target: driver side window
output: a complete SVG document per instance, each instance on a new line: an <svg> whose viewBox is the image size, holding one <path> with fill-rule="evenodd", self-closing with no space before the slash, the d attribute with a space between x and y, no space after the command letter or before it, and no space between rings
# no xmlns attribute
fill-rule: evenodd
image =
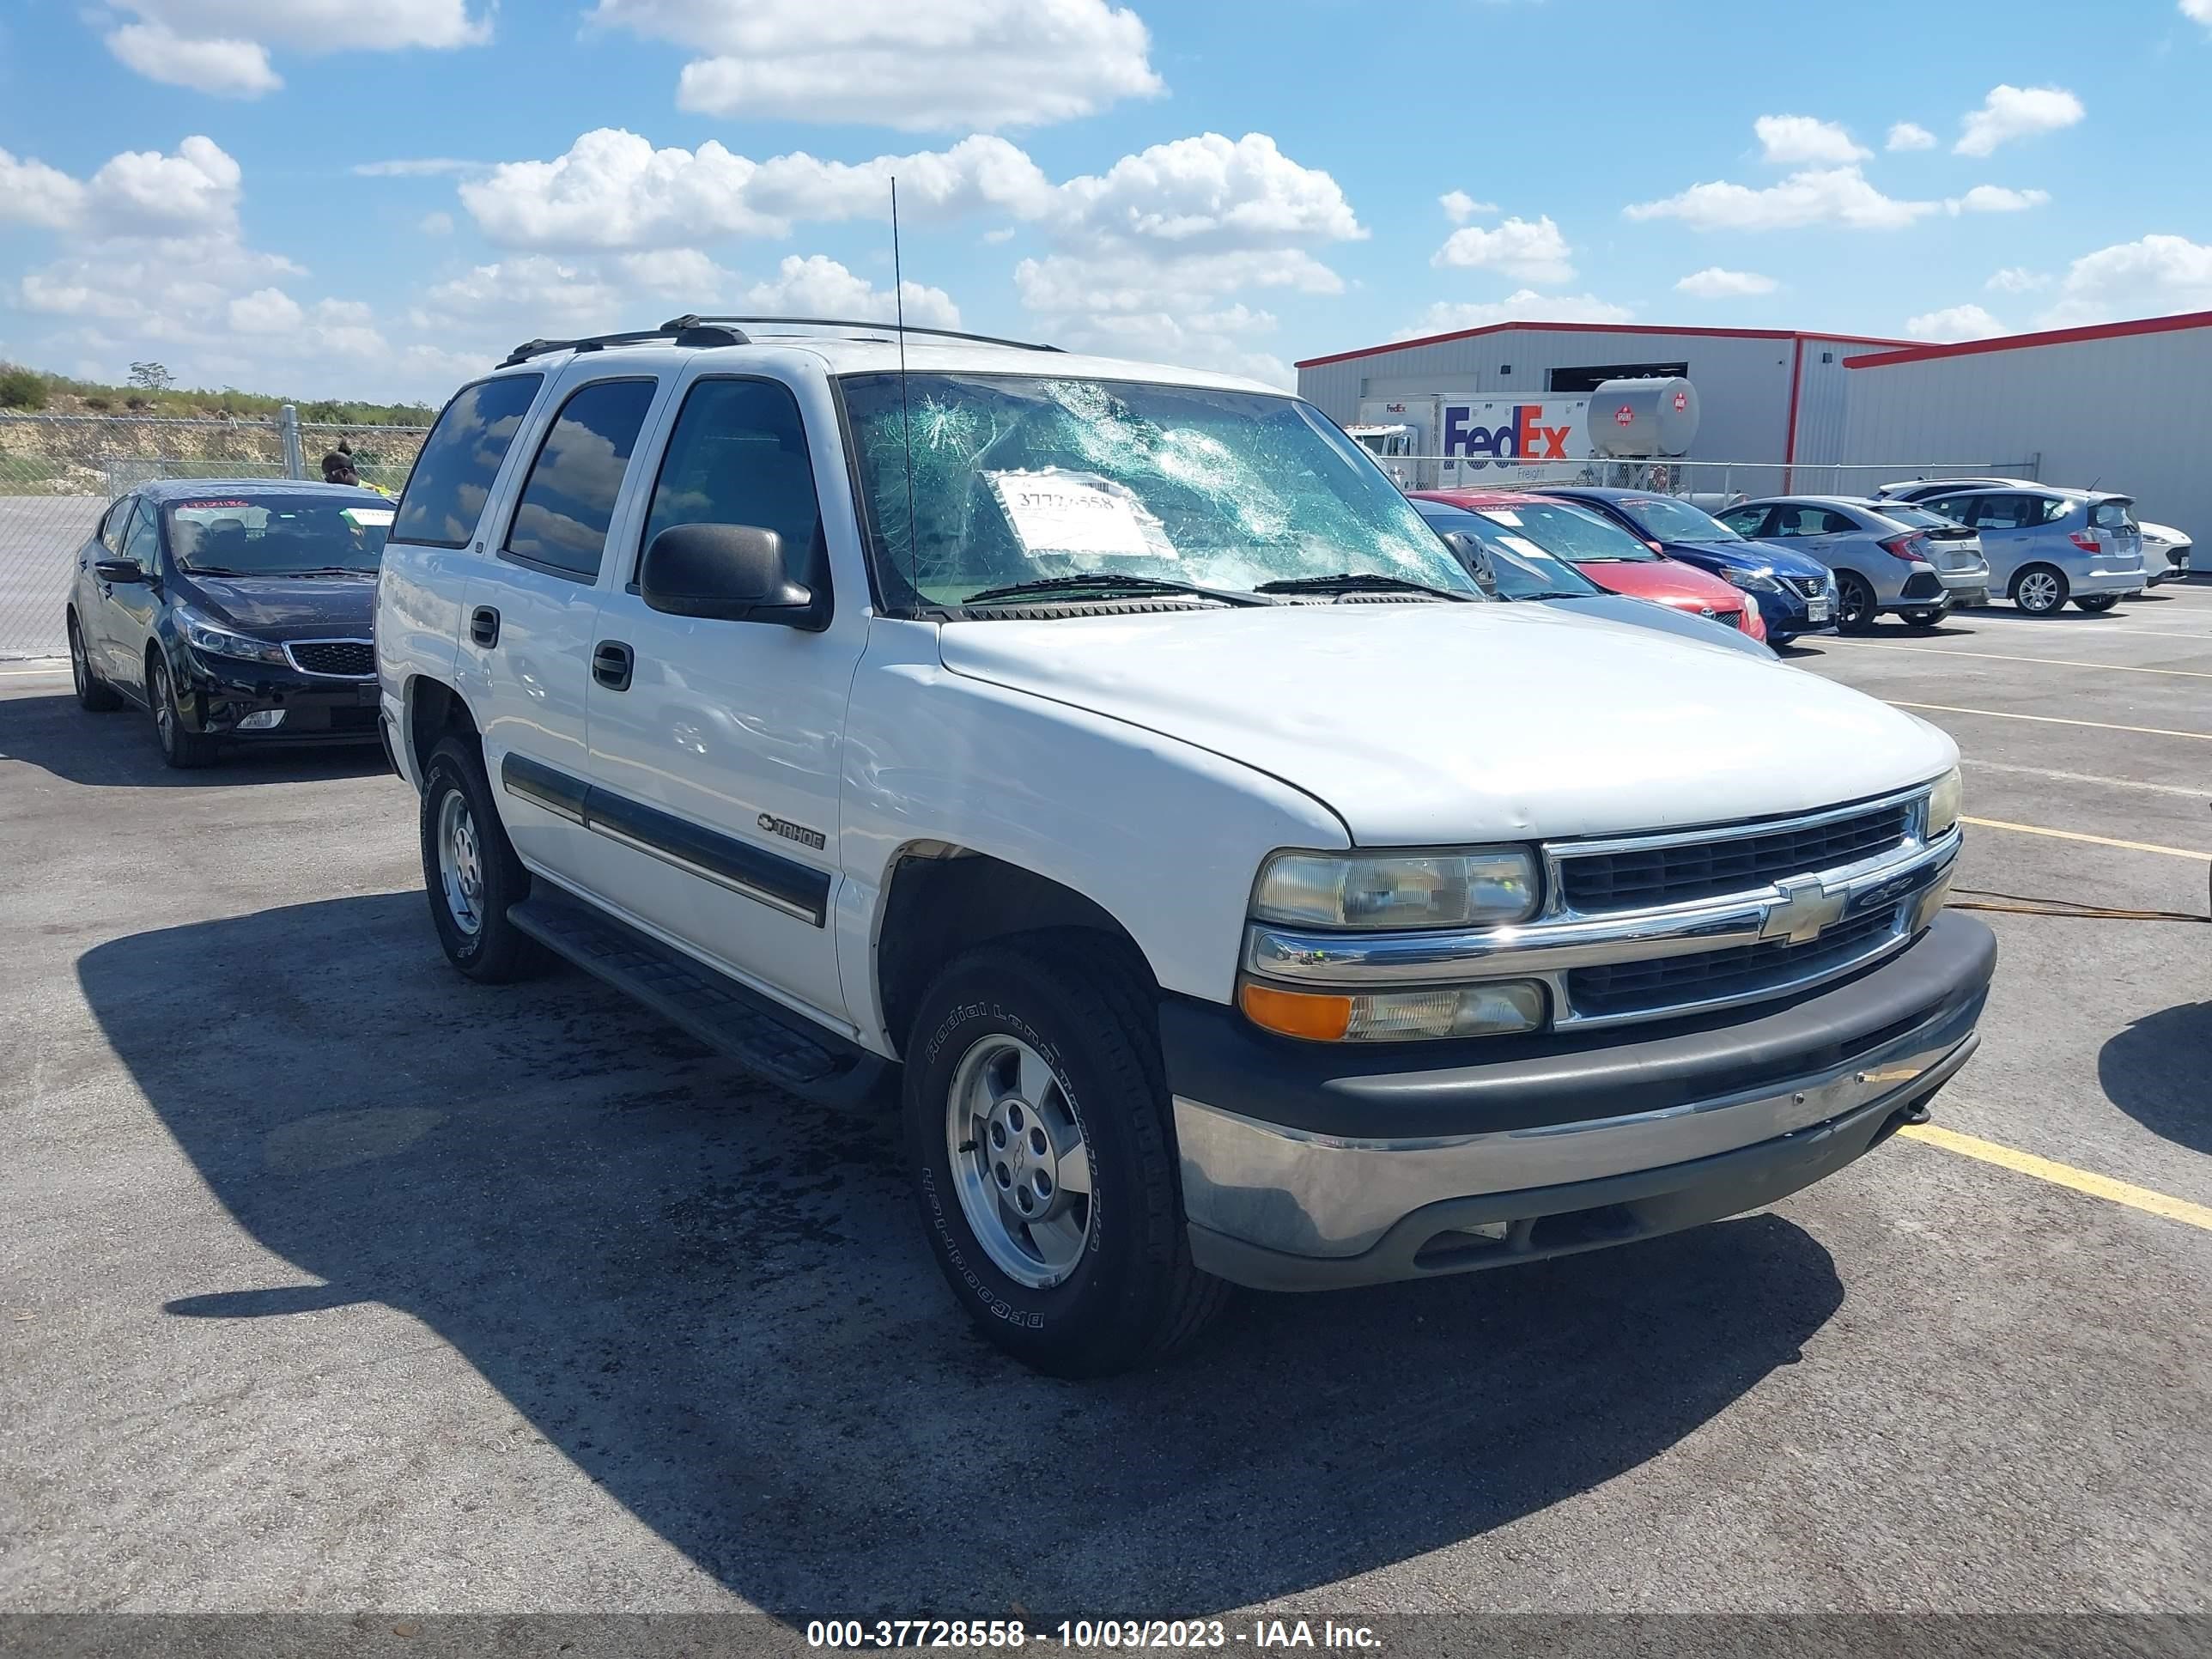
<svg viewBox="0 0 2212 1659"><path fill-rule="evenodd" d="M125 537L123 556L136 560L149 577L159 574L159 542L158 522L154 509L142 501Z"/></svg>
<svg viewBox="0 0 2212 1659"><path fill-rule="evenodd" d="M688 392L663 455L639 550L639 558L658 534L672 526L698 523L743 525L773 530L781 538L785 572L794 580L817 588L826 579L817 568L817 552L822 543L819 507L800 410L790 388L772 380L702 378Z"/></svg>

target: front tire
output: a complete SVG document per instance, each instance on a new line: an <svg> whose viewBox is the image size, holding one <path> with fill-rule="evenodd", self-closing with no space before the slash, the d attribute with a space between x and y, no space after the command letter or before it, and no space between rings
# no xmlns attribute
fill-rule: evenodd
<svg viewBox="0 0 2212 1659"><path fill-rule="evenodd" d="M2018 609L2030 615L2045 616L2056 612L2066 604L2069 590L2067 576L2057 568L2047 564L2033 564L2021 570L2014 579L2012 593Z"/></svg>
<svg viewBox="0 0 2212 1659"><path fill-rule="evenodd" d="M178 769L196 769L210 766L218 757L218 745L214 738L185 729L165 659L157 647L149 652L146 684L147 696L165 763Z"/></svg>
<svg viewBox="0 0 2212 1659"><path fill-rule="evenodd" d="M1131 975L1035 949L991 946L957 957L925 994L907 1050L904 1114L908 1158L925 1233L956 1299L991 1342L1037 1370L1068 1378L1110 1375L1157 1360L1194 1339L1226 1304L1231 1286L1200 1271L1190 1260L1165 1091L1148 998Z"/></svg>
<svg viewBox="0 0 2212 1659"><path fill-rule="evenodd" d="M525 977L539 960L534 942L508 920L507 907L527 896L531 882L502 827L474 739L449 736L435 747L426 767L418 828L424 878L434 927L448 959L459 972L483 983L501 983Z"/></svg>
<svg viewBox="0 0 2212 1659"><path fill-rule="evenodd" d="M76 617L73 612L67 617L67 637L75 693L82 708L89 712L110 712L122 707L122 698L92 668Z"/></svg>
<svg viewBox="0 0 2212 1659"><path fill-rule="evenodd" d="M1938 609L1906 612L1903 619L1909 629L1919 632L1931 631L1942 623L1945 613Z"/></svg>
<svg viewBox="0 0 2212 1659"><path fill-rule="evenodd" d="M2112 611L2118 602L2119 595L2101 595L2075 598L2073 602L2078 609L2088 613L2101 613Z"/></svg>
<svg viewBox="0 0 2212 1659"><path fill-rule="evenodd" d="M1862 634L1872 630L1878 615L1876 599L1870 584L1863 577L1850 571L1837 572L1838 600L1837 625L1840 634Z"/></svg>

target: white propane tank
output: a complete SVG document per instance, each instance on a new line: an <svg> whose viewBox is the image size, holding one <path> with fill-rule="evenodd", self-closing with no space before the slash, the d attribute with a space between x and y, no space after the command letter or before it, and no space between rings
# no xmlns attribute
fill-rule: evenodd
<svg viewBox="0 0 2212 1659"><path fill-rule="evenodd" d="M1697 391L1687 379L1679 376L1608 380L1590 393L1587 418L1590 447L1595 454L1604 459L1640 459L1686 455L1699 422Z"/></svg>

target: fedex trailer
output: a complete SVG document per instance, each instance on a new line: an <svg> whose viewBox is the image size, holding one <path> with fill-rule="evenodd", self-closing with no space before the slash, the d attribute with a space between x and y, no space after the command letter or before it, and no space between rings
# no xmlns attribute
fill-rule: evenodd
<svg viewBox="0 0 2212 1659"><path fill-rule="evenodd" d="M1443 393L1363 401L1353 433L1404 486L1430 488L1582 479L1593 453L1589 434L1589 398L1501 398Z"/></svg>

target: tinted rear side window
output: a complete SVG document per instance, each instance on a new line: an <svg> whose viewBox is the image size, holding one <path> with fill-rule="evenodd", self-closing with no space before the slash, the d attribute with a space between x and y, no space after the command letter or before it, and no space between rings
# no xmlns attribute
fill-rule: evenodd
<svg viewBox="0 0 2212 1659"><path fill-rule="evenodd" d="M390 534L392 541L452 547L465 546L472 537L499 469L544 380L540 374L505 376L466 387L447 405L424 446L403 493Z"/></svg>
<svg viewBox="0 0 2212 1659"><path fill-rule="evenodd" d="M611 517L638 434L657 392L657 381L647 379L593 382L568 398L532 463L502 550L514 557L589 580L597 577Z"/></svg>

